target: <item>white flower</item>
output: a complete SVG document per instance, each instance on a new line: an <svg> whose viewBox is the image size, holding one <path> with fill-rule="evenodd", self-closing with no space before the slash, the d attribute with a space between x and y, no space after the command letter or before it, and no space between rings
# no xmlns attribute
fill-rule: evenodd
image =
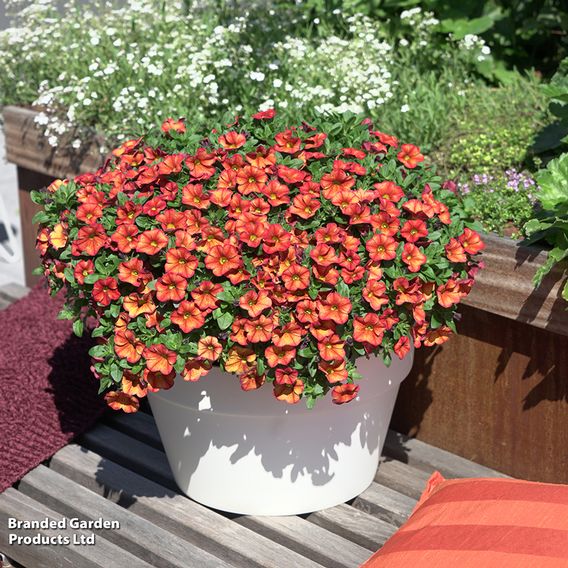
<svg viewBox="0 0 568 568"><path fill-rule="evenodd" d="M75 139L72 143L72 147L75 149L79 149L81 146L81 140L79 139Z"/></svg>
<svg viewBox="0 0 568 568"><path fill-rule="evenodd" d="M48 137L48 144L53 147L57 147L58 143L58 139L57 137L52 135Z"/></svg>
<svg viewBox="0 0 568 568"><path fill-rule="evenodd" d="M86 106L90 106L92 104L92 100L88 98L84 98L82 102L83 105Z"/></svg>
<svg viewBox="0 0 568 568"><path fill-rule="evenodd" d="M277 78L276 77L273 81L273 87L275 88L279 88L281 87L283 83L281 79Z"/></svg>
<svg viewBox="0 0 568 568"><path fill-rule="evenodd" d="M481 47L481 53L485 55L489 55L491 52L491 50L489 46L485 45Z"/></svg>
<svg viewBox="0 0 568 568"><path fill-rule="evenodd" d="M409 105L407 104L401 105L400 112L405 113L409 111L410 109Z"/></svg>
<svg viewBox="0 0 568 568"><path fill-rule="evenodd" d="M41 126L45 126L49 123L49 119L47 115L45 113L41 112L33 119L35 123Z"/></svg>
<svg viewBox="0 0 568 568"><path fill-rule="evenodd" d="M264 73L260 71L251 71L249 75L250 79L256 81L260 82L264 81L265 77Z"/></svg>

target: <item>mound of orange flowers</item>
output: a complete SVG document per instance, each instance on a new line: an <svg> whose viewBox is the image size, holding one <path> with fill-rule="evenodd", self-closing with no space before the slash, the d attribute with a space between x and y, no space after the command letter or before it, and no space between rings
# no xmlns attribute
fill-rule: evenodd
<svg viewBox="0 0 568 568"><path fill-rule="evenodd" d="M199 136L181 120L168 119L156 133L126 142L113 152L114 158L100 171L57 182L32 197L44 207L36 219L40 224L38 239L45 274L54 292L65 286L68 300L61 316L75 320L74 330L81 334L86 317L95 316L97 344L91 351L94 372L111 408L134 412L147 392L170 388L178 375L187 381L198 381L214 364L237 376L244 390L257 389L269 382L277 399L292 404L304 398L309 405L330 391L334 403L346 403L358 395L356 358L377 353L388 363L392 355L402 358L414 347L444 343L454 329L455 305L469 293L479 263L475 255L484 247L478 235L451 213L452 194L442 189L434 171L424 166L419 147L399 141L352 116L316 128L305 123L293 128L283 125L271 110Z"/></svg>

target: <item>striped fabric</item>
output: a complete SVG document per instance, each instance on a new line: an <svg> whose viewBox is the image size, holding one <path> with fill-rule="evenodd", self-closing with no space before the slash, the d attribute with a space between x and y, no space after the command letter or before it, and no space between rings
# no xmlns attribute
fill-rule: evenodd
<svg viewBox="0 0 568 568"><path fill-rule="evenodd" d="M362 568L568 568L568 486L507 479L473 479L445 480L437 471L431 478L425 491L410 518Z"/></svg>

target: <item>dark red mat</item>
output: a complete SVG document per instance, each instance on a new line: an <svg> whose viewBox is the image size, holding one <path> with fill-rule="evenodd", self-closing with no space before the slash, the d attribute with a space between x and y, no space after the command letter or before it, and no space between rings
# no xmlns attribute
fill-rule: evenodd
<svg viewBox="0 0 568 568"><path fill-rule="evenodd" d="M78 338L72 334L70 322L55 319L63 300L50 298L45 286L40 285L32 290L28 295L0 312L0 493L36 466L94 424L106 406L97 395L98 383L91 373L88 352L92 340L86 338Z"/></svg>

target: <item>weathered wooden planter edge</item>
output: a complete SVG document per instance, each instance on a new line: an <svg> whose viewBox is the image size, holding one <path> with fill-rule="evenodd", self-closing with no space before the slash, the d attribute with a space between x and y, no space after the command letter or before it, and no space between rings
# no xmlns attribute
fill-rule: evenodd
<svg viewBox="0 0 568 568"><path fill-rule="evenodd" d="M524 246L514 241L490 234L484 236L486 247L483 256L485 267L478 275L474 288L464 304L560 334L568 336L568 315L565 310L567 304L561 297L561 285L567 273L566 264L555 268L537 289L532 283L533 276L546 260L546 250L535 246ZM80 151L70 151L71 145L63 143L58 149L51 148L34 122L37 112L31 109L9 106L3 109L4 127L6 142L6 159L21 168L51 177L68 177L98 168L103 161L97 141ZM20 190L30 190L34 187L20 188Z"/></svg>

